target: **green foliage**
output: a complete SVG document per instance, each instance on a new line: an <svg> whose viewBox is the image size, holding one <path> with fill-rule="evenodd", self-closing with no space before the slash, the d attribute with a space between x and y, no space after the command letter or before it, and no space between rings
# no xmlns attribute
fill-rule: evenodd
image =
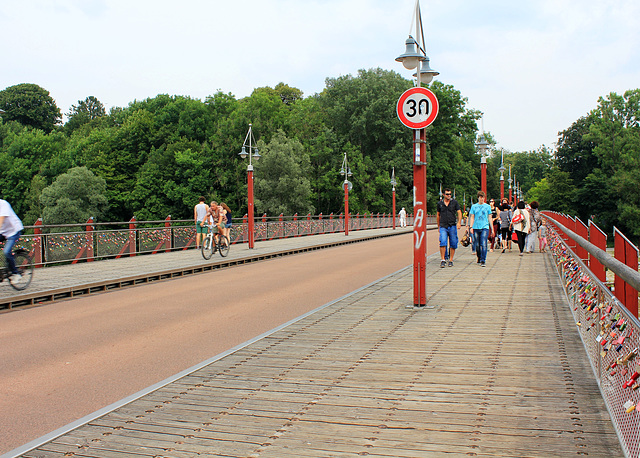
<svg viewBox="0 0 640 458"><path fill-rule="evenodd" d="M102 103L98 99L93 96L89 96L84 100L78 101L78 105L72 105L70 112L66 114L68 118L67 122L64 126L64 128L67 133L71 133L75 130L93 121L105 116L106 112Z"/></svg>
<svg viewBox="0 0 640 458"><path fill-rule="evenodd" d="M101 216L102 220L127 221L134 215L141 220L190 218L198 195L227 203L238 217L247 211L247 163L238 156L250 123L264 158L254 165L257 213L338 213L343 211L342 177L338 174L345 151L353 173L349 209L354 213L387 213L391 211L390 169L396 169L398 207L411 208L413 196L412 131L401 124L395 112L397 99L413 83L395 72L377 68L326 80L326 90L305 99L301 91L282 82L274 87L256 88L250 96L237 100L232 94L218 91L202 100L162 94L105 112L102 103L91 95L71 107L65 127L54 130L60 111L48 128L35 129L31 118L19 118L8 110L0 125L0 166L5 173L0 177L0 192L28 222L50 212L42 197L56 178L75 167L85 167L104 181L108 205ZM620 193L619 189L636 189L640 183L638 119L639 91L630 91L623 96L612 94L599 100L599 107L560 134L557 153L543 146L528 152L504 152L504 158L529 199L539 200L544 207L578 214L585 219L592 215L636 234L634 209L640 206L635 193ZM441 112L427 131L428 165L427 172L428 208L434 209L440 185L454 189L458 200L475 195L480 186L480 157L476 148L478 111L469 110L466 98L452 86L436 81L429 86L439 99ZM489 196L500 195L499 170L502 151L493 147L486 167ZM35 92L50 98L47 92L35 85L17 85L0 92L0 108L5 98ZM57 213L70 219L75 214L66 208ZM39 112L32 108L48 104L30 101L31 114ZM490 133L485 133L491 145L497 144Z"/></svg>
<svg viewBox="0 0 640 458"><path fill-rule="evenodd" d="M47 133L51 132L61 119L60 109L56 106L55 102L48 91L35 84L28 83L24 83L9 87L0 92L0 109L2 109L7 113L3 117L8 121L16 121L23 125L42 130Z"/></svg>
<svg viewBox="0 0 640 458"><path fill-rule="evenodd" d="M43 207L43 220L48 224L62 224L70 222L82 222L87 220L92 216L98 218L102 215L104 209L108 203L105 193L106 189L106 183L102 178L95 176L87 167L75 167L60 176L49 186L42 190L39 199Z"/></svg>
<svg viewBox="0 0 640 458"><path fill-rule="evenodd" d="M267 145L261 148L261 159L255 163L254 181L255 205L258 214L265 213L272 215L284 214L289 215L297 213L304 214L316 211L310 202L311 184L309 177L310 159L302 144L297 140L288 139L283 130L279 130Z"/></svg>

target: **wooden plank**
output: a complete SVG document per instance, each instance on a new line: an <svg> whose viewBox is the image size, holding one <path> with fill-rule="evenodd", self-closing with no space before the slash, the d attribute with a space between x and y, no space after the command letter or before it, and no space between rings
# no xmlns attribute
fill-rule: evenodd
<svg viewBox="0 0 640 458"><path fill-rule="evenodd" d="M479 269L467 253L461 253L454 269L438 269L430 260L428 286L434 308L419 310L404 307L412 301L411 271L404 271L300 321L105 416L42 448L48 453L57 453L80 441L98 457L115 458L128 449L135 455L152 450L179 458L213 450L221 456L280 457L375 456L385 457L448 456L566 456L582 454L613 457L623 456L569 311L560 299L558 278L546 274L548 265L543 256L491 256L488 269Z"/></svg>

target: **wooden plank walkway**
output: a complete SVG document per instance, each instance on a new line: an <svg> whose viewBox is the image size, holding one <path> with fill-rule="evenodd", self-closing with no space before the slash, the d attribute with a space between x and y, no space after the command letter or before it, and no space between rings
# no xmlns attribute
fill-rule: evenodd
<svg viewBox="0 0 640 458"><path fill-rule="evenodd" d="M439 257L429 259L428 274L429 305L424 310L406 306L412 303L412 276L409 268L355 292L204 367L22 455L28 457L184 457L207 456L242 457L414 457L489 456L510 457L623 456L578 335L550 254L489 253L486 269L479 267L467 249L457 251L454 268L439 269Z"/></svg>

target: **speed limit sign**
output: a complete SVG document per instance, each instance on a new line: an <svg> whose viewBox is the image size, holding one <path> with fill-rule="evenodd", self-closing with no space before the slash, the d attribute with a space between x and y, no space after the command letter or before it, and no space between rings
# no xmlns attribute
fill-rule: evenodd
<svg viewBox="0 0 640 458"><path fill-rule="evenodd" d="M426 88L420 87L414 87L404 92L399 99L397 105L397 114L401 122L406 126L412 129L422 129L430 125L435 119L439 110L439 103L435 94Z"/></svg>

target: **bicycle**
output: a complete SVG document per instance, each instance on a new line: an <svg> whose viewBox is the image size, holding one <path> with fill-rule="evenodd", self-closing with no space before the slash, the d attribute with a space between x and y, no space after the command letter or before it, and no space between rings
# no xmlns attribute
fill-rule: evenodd
<svg viewBox="0 0 640 458"><path fill-rule="evenodd" d="M220 252L221 257L226 257L228 254L230 246L229 238L219 233L218 228L211 225L209 225L209 230L202 242L201 249L202 255L205 260L209 260L216 251ZM218 237L214 236L218 233Z"/></svg>
<svg viewBox="0 0 640 458"><path fill-rule="evenodd" d="M33 278L34 267L33 258L28 251L22 248L20 248L14 251L14 258L16 266L18 269L21 276L20 282L16 283L11 282L9 279L13 274L8 267L6 257L2 255L2 265L0 269L0 283L6 279L8 280L10 285L16 290L21 291L27 288L30 284Z"/></svg>

